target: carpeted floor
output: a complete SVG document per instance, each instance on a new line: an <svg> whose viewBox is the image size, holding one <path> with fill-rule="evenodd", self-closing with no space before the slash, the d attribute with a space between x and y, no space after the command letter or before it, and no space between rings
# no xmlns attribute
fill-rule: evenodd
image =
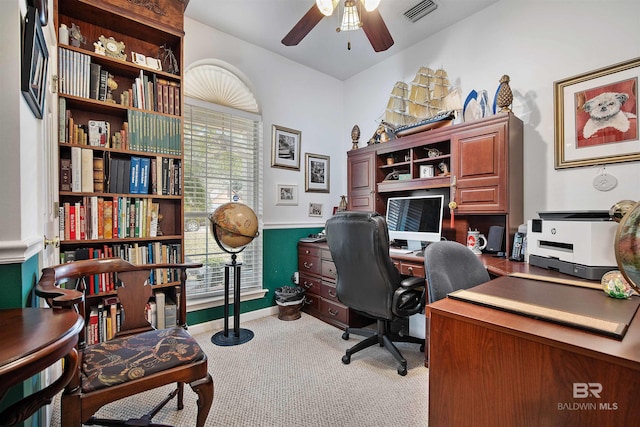
<svg viewBox="0 0 640 427"><path fill-rule="evenodd" d="M342 331L303 313L302 318L294 321L282 321L273 316L242 323L241 327L252 330L256 336L246 344L222 348L211 343L211 334L195 335L209 357L209 369L214 381L214 400L207 422L207 426L310 426L426 426L428 405L428 369L424 367L424 355L415 344L399 343L398 347L408 362L408 373L404 378L396 373L397 363L383 347L375 346L353 355L349 366L340 362L345 350L362 338L354 335L346 342L341 337ZM169 394L170 387L151 391L116 402L101 409L98 415L102 417L136 417L146 413L160 397ZM154 418L154 422L183 427L193 427L196 413L195 393L185 386L185 409L176 411L172 401ZM52 426L59 427L59 398L55 399Z"/></svg>

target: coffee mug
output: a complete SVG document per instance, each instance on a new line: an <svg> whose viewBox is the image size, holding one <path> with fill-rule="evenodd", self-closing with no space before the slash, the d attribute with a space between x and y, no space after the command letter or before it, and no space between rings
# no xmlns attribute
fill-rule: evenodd
<svg viewBox="0 0 640 427"><path fill-rule="evenodd" d="M478 255L482 254L482 250L486 247L487 243L486 237L478 231L476 229L475 231L469 230L467 237L467 246L474 254ZM482 243L479 242L482 241Z"/></svg>

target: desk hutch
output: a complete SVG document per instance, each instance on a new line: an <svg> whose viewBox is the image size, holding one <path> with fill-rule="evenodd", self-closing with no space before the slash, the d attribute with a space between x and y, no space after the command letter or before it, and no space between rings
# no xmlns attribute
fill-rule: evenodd
<svg viewBox="0 0 640 427"><path fill-rule="evenodd" d="M523 220L523 122L511 113L501 113L484 119L421 132L399 138L386 143L376 144L348 152L347 169L349 210L374 211L384 214L388 197L408 195L417 191L445 190L450 201L455 203L453 228L448 218L443 225L443 233L447 239L465 243L467 228L477 229L487 236L490 225L504 226L506 232L504 246L506 253L510 253L512 237ZM431 165L437 173L432 177L420 177L420 167L424 165ZM392 180L385 178L392 172L407 173L410 179ZM429 157L429 149L437 149L440 155Z"/></svg>

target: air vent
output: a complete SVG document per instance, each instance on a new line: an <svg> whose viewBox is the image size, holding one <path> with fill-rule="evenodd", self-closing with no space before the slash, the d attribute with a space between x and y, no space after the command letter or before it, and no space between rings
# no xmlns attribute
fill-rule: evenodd
<svg viewBox="0 0 640 427"><path fill-rule="evenodd" d="M439 7L433 1L429 0L423 0L405 12L404 11L404 16L410 21L414 23Z"/></svg>

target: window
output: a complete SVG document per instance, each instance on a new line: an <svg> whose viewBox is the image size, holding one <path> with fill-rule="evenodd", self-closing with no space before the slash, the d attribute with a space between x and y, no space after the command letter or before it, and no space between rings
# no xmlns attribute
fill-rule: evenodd
<svg viewBox="0 0 640 427"><path fill-rule="evenodd" d="M231 255L220 249L210 231L209 216L218 206L231 201L243 203L251 207L260 219L262 215L262 122L258 115L221 106L198 100L186 98L184 109L184 201L185 205L184 248L186 261L203 263L203 268L190 270L187 282L187 295L189 299L218 296L224 293L225 264L231 261ZM242 263L241 286L242 291L262 288L262 239L260 235L237 256L237 261ZM235 281L230 277L231 287Z"/></svg>

